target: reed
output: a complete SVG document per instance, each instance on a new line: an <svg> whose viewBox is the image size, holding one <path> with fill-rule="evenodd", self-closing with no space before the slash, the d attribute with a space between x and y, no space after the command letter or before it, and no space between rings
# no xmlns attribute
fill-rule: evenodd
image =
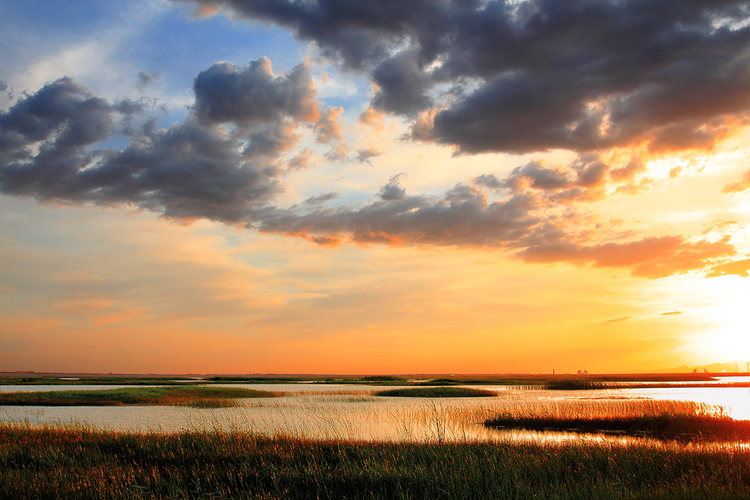
<svg viewBox="0 0 750 500"><path fill-rule="evenodd" d="M189 406L199 408L215 408L237 406L236 400L243 398L258 398L277 397L277 393L230 387L215 387L182 385L180 386L148 387L134 387L106 390L53 391L41 392L22 392L0 393L0 405L29 406L109 406L142 405Z"/></svg>
<svg viewBox="0 0 750 500"><path fill-rule="evenodd" d="M726 499L750 497L750 451L736 447L685 449L630 446L602 446L573 445L551 446L478 443L460 444L396 444L273 438L234 432L198 432L174 434L127 434L68 428L36 428L0 425L0 498L118 499L123 498L297 498L304 499L457 498L564 499L585 498L673 498Z"/></svg>
<svg viewBox="0 0 750 500"><path fill-rule="evenodd" d="M374 396L397 397L436 398L454 398L477 397L493 397L497 395L494 391L461 387L449 387L426 387L412 388L396 389L374 392Z"/></svg>
<svg viewBox="0 0 750 500"><path fill-rule="evenodd" d="M664 439L695 440L721 440L738 441L750 439L750 421L739 421L731 419L722 408L693 402L641 400L603 401L567 401L553 405L534 405L504 410L485 420L485 425L492 428L518 428L534 430L560 430L582 432L607 432Z"/></svg>

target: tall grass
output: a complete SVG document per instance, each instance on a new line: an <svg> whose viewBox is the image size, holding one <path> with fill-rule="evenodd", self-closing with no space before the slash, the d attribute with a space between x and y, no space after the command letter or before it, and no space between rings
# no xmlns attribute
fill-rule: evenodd
<svg viewBox="0 0 750 500"><path fill-rule="evenodd" d="M725 413L723 408L692 402L641 400L623 400L621 401L566 401L562 404L543 406L520 407L501 411L484 421L486 426L494 428L520 428L538 430L571 430L585 432L619 432L630 435L640 435L665 439L700 440L710 439L731 440L750 440L750 421L734 421Z"/></svg>
<svg viewBox="0 0 750 500"><path fill-rule="evenodd" d="M200 408L214 408L236 406L236 398L247 398L277 397L277 393L230 387L215 387L182 385L180 386L148 387L134 387L106 390L53 391L0 393L0 405L43 406L110 406L133 405L156 405L189 406Z"/></svg>
<svg viewBox="0 0 750 500"><path fill-rule="evenodd" d="M396 397L440 398L454 398L477 397L493 397L497 395L496 393L488 390L460 387L423 387L418 388L409 388L386 390L373 393L375 396Z"/></svg>
<svg viewBox="0 0 750 500"><path fill-rule="evenodd" d="M750 452L738 448L704 449L693 451L647 447L615 447L514 445L481 443L463 444L396 444L268 438L241 433L209 432L168 435L97 432L83 429L33 428L0 425L0 498L82 498L86 499L151 498L216 498L315 499L466 498L477 499L672 498L725 499L750 497Z"/></svg>

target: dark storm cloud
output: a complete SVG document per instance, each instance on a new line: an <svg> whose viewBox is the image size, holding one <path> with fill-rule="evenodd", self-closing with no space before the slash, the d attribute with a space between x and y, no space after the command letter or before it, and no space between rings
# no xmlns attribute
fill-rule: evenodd
<svg viewBox="0 0 750 500"><path fill-rule="evenodd" d="M294 33L298 39L315 43L323 54L353 69L368 72L378 87L371 104L375 109L409 116L432 109L412 130L411 138L455 145L465 154L491 151L530 152L557 148L585 151L645 143L654 151L710 147L748 121L750 105L750 68L748 64L750 3L745 0L698 1L596 0L461 1L439 0L400 1L390 0L314 0L302 2L287 0L177 0L229 9L243 17L275 24ZM438 92L447 92L437 108Z"/></svg>

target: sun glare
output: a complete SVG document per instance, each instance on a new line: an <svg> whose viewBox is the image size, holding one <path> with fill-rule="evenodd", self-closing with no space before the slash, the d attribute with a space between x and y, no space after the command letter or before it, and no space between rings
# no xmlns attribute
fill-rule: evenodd
<svg viewBox="0 0 750 500"><path fill-rule="evenodd" d="M706 279L704 286L710 289L713 301L700 308L696 311L707 323L715 325L700 340L696 347L708 354L727 360L750 360L750 313L748 312L747 299L750 294L750 280L732 275L718 278Z"/></svg>

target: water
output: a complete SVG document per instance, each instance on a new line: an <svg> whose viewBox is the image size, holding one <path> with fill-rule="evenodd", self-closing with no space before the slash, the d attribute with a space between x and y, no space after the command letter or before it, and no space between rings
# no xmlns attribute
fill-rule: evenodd
<svg viewBox="0 0 750 500"><path fill-rule="evenodd" d="M243 405L234 408L206 409L160 406L79 407L44 407L0 406L0 421L28 423L32 425L58 424L122 431L171 432L221 429L318 439L433 442L498 441L564 442L569 440L624 444L637 438L613 435L488 429L480 423L499 412L523 408L554 408L559 412L576 411L589 405L601 407L639 401L692 401L722 407L732 418L750 420L750 389L709 387L656 389L650 388L579 391L553 391L511 388L504 386L485 386L480 388L497 391L498 398L449 398L435 399L378 397L371 395L384 387L358 385L306 384L226 384L230 386L285 393L284 397L241 400ZM123 386L88 386L74 385L26 386L0 386L2 392L23 391L70 390L117 388Z"/></svg>

